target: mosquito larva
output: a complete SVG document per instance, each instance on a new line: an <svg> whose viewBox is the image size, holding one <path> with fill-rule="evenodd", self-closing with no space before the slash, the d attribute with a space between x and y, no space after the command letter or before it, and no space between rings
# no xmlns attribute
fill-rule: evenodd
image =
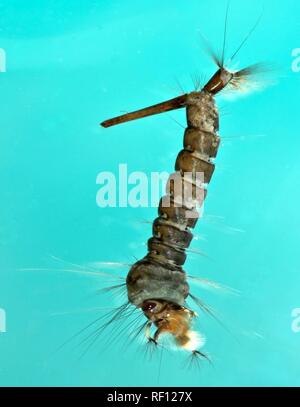
<svg viewBox="0 0 300 407"><path fill-rule="evenodd" d="M231 71L225 67L224 58L228 9L227 8L224 36L223 51L221 59L211 53L212 58L219 68L201 90L192 92L146 108L119 116L100 123L103 127L107 127L148 116L181 108L186 108L187 126L184 132L183 149L179 152L175 164L175 173L170 176L166 195L161 198L158 210L158 216L153 223L153 235L148 241L148 252L144 258L136 262L129 270L126 281L127 292L129 302L137 308L142 310L148 321L145 334L147 339L157 344L161 335L166 333L172 335L178 347L192 352L196 355L206 356L199 351L204 342L202 336L193 330L192 326L196 313L185 306L187 297L191 296L186 274L183 268L186 258L186 251L190 245L193 235L191 231L195 226L199 217L196 206L201 206L206 196L206 187L209 183L215 168L213 161L217 154L220 143L219 131L219 116L215 101L215 96L224 89L229 87L234 90L238 90L241 85L260 69L260 65L253 65L239 71ZM171 181L178 178L183 186L181 196L177 195ZM255 28L256 24L230 59L231 62ZM203 178L200 184L195 181L196 173L201 173ZM152 337L150 327L154 325L156 329ZM190 195L186 196L187 186L191 187ZM187 179L186 174L193 175Z"/></svg>

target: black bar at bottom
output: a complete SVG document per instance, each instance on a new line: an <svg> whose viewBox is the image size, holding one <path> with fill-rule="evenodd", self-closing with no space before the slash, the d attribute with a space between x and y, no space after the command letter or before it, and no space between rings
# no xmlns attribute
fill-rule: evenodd
<svg viewBox="0 0 300 407"><path fill-rule="evenodd" d="M180 388L170 387L159 387L155 388L147 387L87 387L77 388L73 387L65 388L61 387L53 388L49 387L41 388L43 387L11 388L0 388L0 400L11 400L16 399L23 400L30 399L39 401L44 400L63 399L70 400L75 399L76 401L81 400L95 399L102 406L118 405L131 406L143 406L150 405L154 406L166 404L184 406L188 406L214 400L219 401L241 402L256 399L264 400L274 398L287 401L287 397L292 396L296 400L300 400L300 388L269 387L269 388L264 387L254 388L255 387L237 388L230 387L224 388L208 387L204 388L198 387L184 387Z"/></svg>

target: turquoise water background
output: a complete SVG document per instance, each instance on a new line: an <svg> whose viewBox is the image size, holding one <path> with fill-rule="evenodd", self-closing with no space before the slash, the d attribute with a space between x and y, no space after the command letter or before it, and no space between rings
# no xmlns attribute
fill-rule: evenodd
<svg viewBox="0 0 300 407"><path fill-rule="evenodd" d="M185 268L188 273L218 281L239 291L239 295L194 287L194 292L213 307L225 327L200 311L200 328L207 340L204 350L211 356L213 366L203 360L199 369L184 367L188 356L178 351L159 351L149 360L145 355L145 345L138 340L126 346L127 329L109 346L112 336L108 333L102 335L85 356L80 358L84 348L77 339L56 352L61 344L101 314L95 307L113 307L122 303L122 299L107 295L98 295L97 290L106 284L101 277L61 271L75 267L57 260L53 256L75 264L85 265L97 261L132 263L145 254L147 240L151 234L151 225L145 222L155 219L156 208L99 208L96 203L96 176L101 171L118 172L119 163L126 163L129 171L172 171L175 158L182 145L183 130L176 122L185 125L184 110L153 117L107 129L99 128L99 121L176 96L180 93L178 80L187 91L194 89L190 76L195 73L212 75L215 68L201 47L199 30L217 48L222 42L226 2L205 0L127 1L35 1L0 0L0 47L6 51L6 72L0 73L1 112L0 117L0 308L6 312L6 333L0 333L0 385L39 386L149 386L229 386L258 385L283 386L300 385L300 333L292 329L292 311L300 306L300 268L299 251L300 221L299 200L300 148L299 125L299 93L300 73L292 70L292 50L300 47L300 4L297 0L273 1L231 2L228 27L227 54L232 54L264 9L261 22L238 56L241 66L262 61L274 63L278 68L273 75L277 83L264 90L233 100L217 97L220 110L220 134L223 138L205 207L204 217L197 225L195 232L200 237L192 243L192 249L204 251L207 256L190 253ZM124 267L111 272L126 274L128 268Z"/></svg>

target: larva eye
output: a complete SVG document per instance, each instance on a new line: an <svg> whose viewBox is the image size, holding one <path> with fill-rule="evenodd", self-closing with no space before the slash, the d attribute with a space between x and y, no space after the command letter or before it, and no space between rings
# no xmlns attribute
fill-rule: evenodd
<svg viewBox="0 0 300 407"><path fill-rule="evenodd" d="M157 304L156 302L146 301L145 301L142 306L142 310L145 311L153 311L155 308Z"/></svg>
<svg viewBox="0 0 300 407"><path fill-rule="evenodd" d="M149 301L144 301L141 308L145 312L150 312L155 313L160 311L163 305L156 301L151 301L151 300Z"/></svg>

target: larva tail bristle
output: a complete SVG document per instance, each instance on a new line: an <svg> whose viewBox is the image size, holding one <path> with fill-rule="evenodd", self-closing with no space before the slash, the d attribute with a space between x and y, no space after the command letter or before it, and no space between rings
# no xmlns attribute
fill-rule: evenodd
<svg viewBox="0 0 300 407"><path fill-rule="evenodd" d="M222 94L233 94L236 96L243 93L249 93L255 91L262 90L268 86L275 83L275 82L270 75L276 71L276 69L266 63L258 63L249 66L236 72L233 72L232 78L228 84L228 86L222 90Z"/></svg>
<svg viewBox="0 0 300 407"><path fill-rule="evenodd" d="M267 73L271 71L271 67L267 65L269 64L263 63L255 63L257 64L253 64L235 73L234 74L235 77L247 77L255 75Z"/></svg>
<svg viewBox="0 0 300 407"><path fill-rule="evenodd" d="M229 61L230 62L232 62L234 58L235 58L246 43L252 34L256 29L261 20L262 16L262 14L261 14L247 34L241 43L231 57Z"/></svg>
<svg viewBox="0 0 300 407"><path fill-rule="evenodd" d="M205 51L210 58L217 67L220 68L222 67L222 64L220 56L215 51L205 36L200 32L199 32L202 44Z"/></svg>

